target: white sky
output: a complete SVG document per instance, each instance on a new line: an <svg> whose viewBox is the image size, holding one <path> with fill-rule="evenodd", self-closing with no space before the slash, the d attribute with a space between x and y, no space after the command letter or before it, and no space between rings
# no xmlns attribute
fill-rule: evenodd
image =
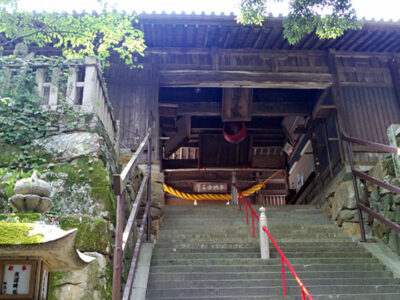
<svg viewBox="0 0 400 300"><path fill-rule="evenodd" d="M193 11L199 14L203 11L207 14L214 12L219 15L222 11L226 14L236 11L235 0L144 0L118 0L118 9L129 12L134 11L140 13L144 11L148 13L155 12L160 13L164 11L169 14L173 11L180 14L183 10L187 15ZM360 18L364 17L368 20L374 19L379 21L380 19L398 21L400 18L400 0L353 0L353 6L356 10ZM68 0L64 1L56 0L20 0L20 8L28 10L35 10L40 12L44 10L51 11L70 11L75 10L79 12L83 10L90 12L99 7L97 0ZM287 12L287 0L282 2L274 3L270 6L274 16L281 14L285 15Z"/></svg>

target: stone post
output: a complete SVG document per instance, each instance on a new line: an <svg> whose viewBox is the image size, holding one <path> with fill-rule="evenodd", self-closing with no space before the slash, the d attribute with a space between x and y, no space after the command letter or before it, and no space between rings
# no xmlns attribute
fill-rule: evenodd
<svg viewBox="0 0 400 300"><path fill-rule="evenodd" d="M78 75L75 69L76 68L71 67L70 69L69 67L69 74L67 82L66 101L69 105L73 105L77 104L77 89L76 85L78 77Z"/></svg>
<svg viewBox="0 0 400 300"><path fill-rule="evenodd" d="M260 238L260 245L261 259L270 259L269 243L269 239L267 235L262 229L265 225L268 229L267 223L267 219L265 213L266 209L263 207L259 208L260 214L259 218L260 218L259 224Z"/></svg>
<svg viewBox="0 0 400 300"><path fill-rule="evenodd" d="M398 124L392 124L387 130L388 138L390 146L396 147L400 149L400 145L397 144L397 136L400 135L400 125ZM395 155L396 154L392 154L395 172L396 178L400 178L400 158L399 154Z"/></svg>
<svg viewBox="0 0 400 300"><path fill-rule="evenodd" d="M85 57L85 73L84 86L82 100L82 106L84 106L88 112L92 112L99 116L97 107L96 102L98 101L96 93L96 89L98 84L97 76L97 72L96 65L100 66L99 65L97 59L93 57Z"/></svg>
<svg viewBox="0 0 400 300"><path fill-rule="evenodd" d="M236 172L232 172L232 176L231 193L231 203L234 204L238 204L238 195L236 187L234 185L237 181L236 176Z"/></svg>

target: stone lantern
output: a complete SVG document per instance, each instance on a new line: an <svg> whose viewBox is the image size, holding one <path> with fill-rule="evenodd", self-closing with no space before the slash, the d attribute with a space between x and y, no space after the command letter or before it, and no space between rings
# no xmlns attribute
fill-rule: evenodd
<svg viewBox="0 0 400 300"><path fill-rule="evenodd" d="M16 182L14 189L15 195L11 197L8 201L11 207L18 211L31 211L38 212L42 213L47 211L53 207L53 202L48 198L51 194L50 185L46 182L38 178L35 171L30 178L21 179Z"/></svg>
<svg viewBox="0 0 400 300"><path fill-rule="evenodd" d="M65 231L54 225L46 225L39 222L23 222L0 222L0 299L8 299L44 300L48 299L49 280L52 271L69 271L83 268L95 258L83 254L75 249L75 244L77 229ZM50 194L50 186L45 182L37 178L35 172L31 178L20 180L15 187L15 195L9 199L10 206L19 211L44 212L50 209L54 205L49 198Z"/></svg>

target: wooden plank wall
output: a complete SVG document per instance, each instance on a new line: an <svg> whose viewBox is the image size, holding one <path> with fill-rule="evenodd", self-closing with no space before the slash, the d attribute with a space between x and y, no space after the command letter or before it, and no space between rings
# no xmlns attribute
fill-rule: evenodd
<svg viewBox="0 0 400 300"><path fill-rule="evenodd" d="M237 50L199 49L163 49L151 48L148 53L151 58L159 68L160 86L189 86L246 87L285 88L326 88L333 82L327 63L327 52L321 51L291 51L281 50L277 51Z"/></svg>
<svg viewBox="0 0 400 300"><path fill-rule="evenodd" d="M153 162L158 163L160 159L159 151L159 132L158 99L158 85L157 72L155 72L151 65L147 65L142 69L130 69L124 66L114 67L107 70L105 75L108 83L108 92L113 106L116 119L120 119L121 133L120 138L121 148L127 148L136 149L146 134L149 124L155 129L152 136Z"/></svg>
<svg viewBox="0 0 400 300"><path fill-rule="evenodd" d="M351 53L343 54L337 54L333 53L337 71L337 83L340 88L340 95L335 100L342 125L342 128L348 135L384 144L388 143L386 130L392 123L400 123L400 109L399 100L396 94L394 83L389 66L391 56L385 55L360 54L356 55ZM356 161L375 163L381 156L381 154L360 152L355 155Z"/></svg>

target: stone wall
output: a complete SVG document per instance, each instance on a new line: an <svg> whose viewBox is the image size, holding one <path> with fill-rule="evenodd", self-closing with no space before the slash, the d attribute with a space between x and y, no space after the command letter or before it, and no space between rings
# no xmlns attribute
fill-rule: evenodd
<svg viewBox="0 0 400 300"><path fill-rule="evenodd" d="M350 172L335 180L335 181L325 193L325 198L326 202L323 206L323 212L340 226L343 231L350 235L355 235L360 234L359 220L357 211L352 178ZM400 196L378 186L368 182L366 184L357 179L357 183L359 188L360 200L363 204L377 212L395 223L400 224ZM398 254L400 255L400 238L398 234L383 224L364 213L363 216L366 232L372 234L375 238L379 238ZM400 178L399 174L396 170L397 166L395 161L399 158L388 154L367 172L371 176L377 179L391 184L400 187ZM400 135L398 131L392 131L397 132L396 138L391 140L391 144L394 146L400 145Z"/></svg>
<svg viewBox="0 0 400 300"><path fill-rule="evenodd" d="M37 171L40 177L51 185L51 196L54 206L51 210L41 216L41 222L52 224L66 230L74 228L78 228L77 240L75 245L78 250L96 258L96 260L80 271L62 272L52 272L50 284L50 300L67 299L81 300L85 299L102 300L111 299L112 285L112 239L115 221L116 198L111 189L111 177L117 170L117 157L110 140L100 120L94 114L78 111L65 113L58 111L54 111L52 121L48 124L49 134L33 141L32 145L11 145L0 142L0 151L5 155L0 164L0 209L3 214L3 219L8 220L12 212L11 208L7 204L7 200L12 194L12 186L18 178L30 176L33 170Z"/></svg>

